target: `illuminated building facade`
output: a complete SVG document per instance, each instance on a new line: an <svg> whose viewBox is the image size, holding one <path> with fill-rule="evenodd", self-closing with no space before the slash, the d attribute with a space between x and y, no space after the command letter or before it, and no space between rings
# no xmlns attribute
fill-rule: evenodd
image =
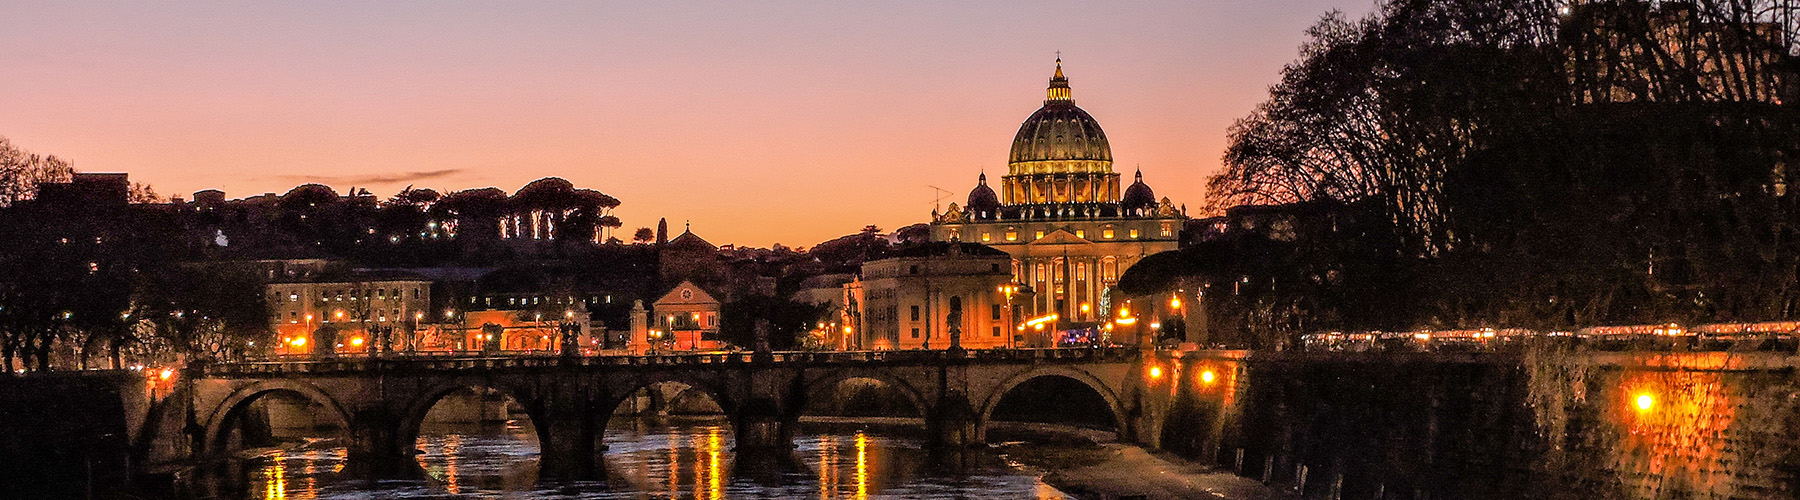
<svg viewBox="0 0 1800 500"><path fill-rule="evenodd" d="M658 349L687 350L712 350L724 348L724 344L719 335L721 303L691 281L683 281L654 303L651 313L653 322L648 333L649 341Z"/></svg>
<svg viewBox="0 0 1800 500"><path fill-rule="evenodd" d="M985 245L957 242L933 242L900 249L892 257L864 263L860 281L845 285L847 303L858 304L850 309L861 314L850 326L849 349L940 349L950 347L952 325L960 332L960 346L973 349L1013 346L1018 309L1007 299L1024 296L1008 292L1012 259L1007 253Z"/></svg>
<svg viewBox="0 0 1800 500"><path fill-rule="evenodd" d="M1022 124L1012 144L1007 174L1002 177L998 193L989 185L984 172L964 205L951 204L946 211L934 213L931 231L933 241L967 241L989 245L1012 256L1008 266L1012 279L1036 291L1024 314L1030 317L1056 316L1060 325L1104 322L1110 308L1111 292L1121 273L1144 256L1177 249L1186 215L1167 198L1158 199L1139 171L1133 182L1121 192L1108 140L1095 119L1075 104L1059 58L1042 106Z"/></svg>
<svg viewBox="0 0 1800 500"><path fill-rule="evenodd" d="M397 343L422 323L430 321L431 282L421 277L399 272L355 271L344 273L328 272L322 260L294 260L290 261L268 261L273 279L266 287L273 327L282 343L276 350L282 354L300 354L334 352L362 352L374 347L376 329L393 332Z"/></svg>

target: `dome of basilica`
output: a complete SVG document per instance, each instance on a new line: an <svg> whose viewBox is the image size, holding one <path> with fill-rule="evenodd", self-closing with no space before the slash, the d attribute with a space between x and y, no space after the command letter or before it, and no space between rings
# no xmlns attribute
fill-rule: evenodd
<svg viewBox="0 0 1800 500"><path fill-rule="evenodd" d="M1050 83L1044 105L1023 122L1013 141L1009 161L1011 175L1047 173L1093 172L1111 172L1112 159L1110 146L1101 128L1093 117L1073 103L1067 78L1063 75L1058 58L1056 71Z"/></svg>

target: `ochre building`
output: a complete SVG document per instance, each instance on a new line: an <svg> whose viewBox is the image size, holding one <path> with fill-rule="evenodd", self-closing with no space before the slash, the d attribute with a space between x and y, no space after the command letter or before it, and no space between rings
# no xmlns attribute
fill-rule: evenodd
<svg viewBox="0 0 1800 500"><path fill-rule="evenodd" d="M931 235L935 241L979 242L1010 254L1012 279L1035 292L1024 307L1033 319L1057 314L1057 324L1066 327L1104 322L1111 308L1110 289L1124 270L1146 255L1177 249L1185 214L1167 198L1158 199L1139 171L1133 174L1132 183L1122 190L1120 175L1114 171L1110 144L1096 119L1076 105L1059 59L1042 106L1022 123L1012 144L1007 171L995 190L983 172L964 205L951 204L944 212L934 212Z"/></svg>

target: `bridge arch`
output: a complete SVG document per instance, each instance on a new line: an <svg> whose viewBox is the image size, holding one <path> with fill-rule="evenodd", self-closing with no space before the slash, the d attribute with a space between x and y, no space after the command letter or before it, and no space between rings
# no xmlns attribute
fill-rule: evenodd
<svg viewBox="0 0 1800 500"><path fill-rule="evenodd" d="M347 432L350 428L351 416L338 401L314 385L301 381L286 379L268 379L259 381L233 391L213 411L207 421L203 445L208 454L217 455L225 452L226 434L231 430L228 426L232 419L242 413L250 404L267 395L278 393L294 394L325 407Z"/></svg>
<svg viewBox="0 0 1800 500"><path fill-rule="evenodd" d="M597 409L603 412L600 416L604 421L618 411L620 406L639 391L670 383L677 383L688 387L690 391L698 391L711 399L724 413L728 419L736 421L738 407L741 402L734 398L725 382L714 377L700 376L691 373L661 372L620 379L609 380L605 399Z"/></svg>
<svg viewBox="0 0 1800 500"><path fill-rule="evenodd" d="M1073 380L1091 389L1103 400L1112 419L1115 430L1123 437L1126 429L1126 413L1122 405L1117 391L1100 379L1087 371L1066 366L1053 366L1030 367L1017 373L995 386L992 390L982 401L976 426L978 434L985 438L986 428L990 422L994 412L1005 396L1019 386L1029 381L1049 377L1058 377Z"/></svg>
<svg viewBox="0 0 1800 500"><path fill-rule="evenodd" d="M792 405L791 413L796 419L809 403L810 399L823 390L833 388L846 381L856 379L867 379L874 380L894 389L910 402L921 418L928 416L935 405L930 402L918 388L904 378L889 370L857 367L832 369L817 377L811 377L803 382L799 396L803 399Z"/></svg>
<svg viewBox="0 0 1800 500"><path fill-rule="evenodd" d="M456 392L471 389L488 389L497 391L518 404L524 409L541 444L549 437L544 434L547 428L543 421L543 410L541 402L515 387L483 378L458 378L438 383L419 393L418 397L407 403L401 417L399 433L396 437L399 444L410 449L417 440L426 419L431 410L446 397Z"/></svg>

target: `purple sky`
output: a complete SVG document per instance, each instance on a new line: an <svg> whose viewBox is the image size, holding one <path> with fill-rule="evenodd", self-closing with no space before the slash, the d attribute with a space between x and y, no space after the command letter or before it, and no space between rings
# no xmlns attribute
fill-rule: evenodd
<svg viewBox="0 0 1800 500"><path fill-rule="evenodd" d="M1369 0L1102 2L408 2L399 1L182 3L14 1L0 11L0 134L35 152L68 156L82 171L124 171L168 196L217 187L233 199L320 181L341 191L362 186L384 197L409 184L444 191L494 185L510 192L539 177L558 176L621 198L622 237L665 216L677 232L684 221L715 244L807 246L875 223L886 230L928 219L937 185L961 203L981 169L1000 175L1017 125L1039 106L1055 53L1061 50L1076 102L1100 121L1113 145L1116 169L1127 177L1138 164L1158 194L1199 209L1206 177L1217 171L1228 125L1251 111L1297 53L1304 29L1335 7L1358 17L1372 8Z"/></svg>

